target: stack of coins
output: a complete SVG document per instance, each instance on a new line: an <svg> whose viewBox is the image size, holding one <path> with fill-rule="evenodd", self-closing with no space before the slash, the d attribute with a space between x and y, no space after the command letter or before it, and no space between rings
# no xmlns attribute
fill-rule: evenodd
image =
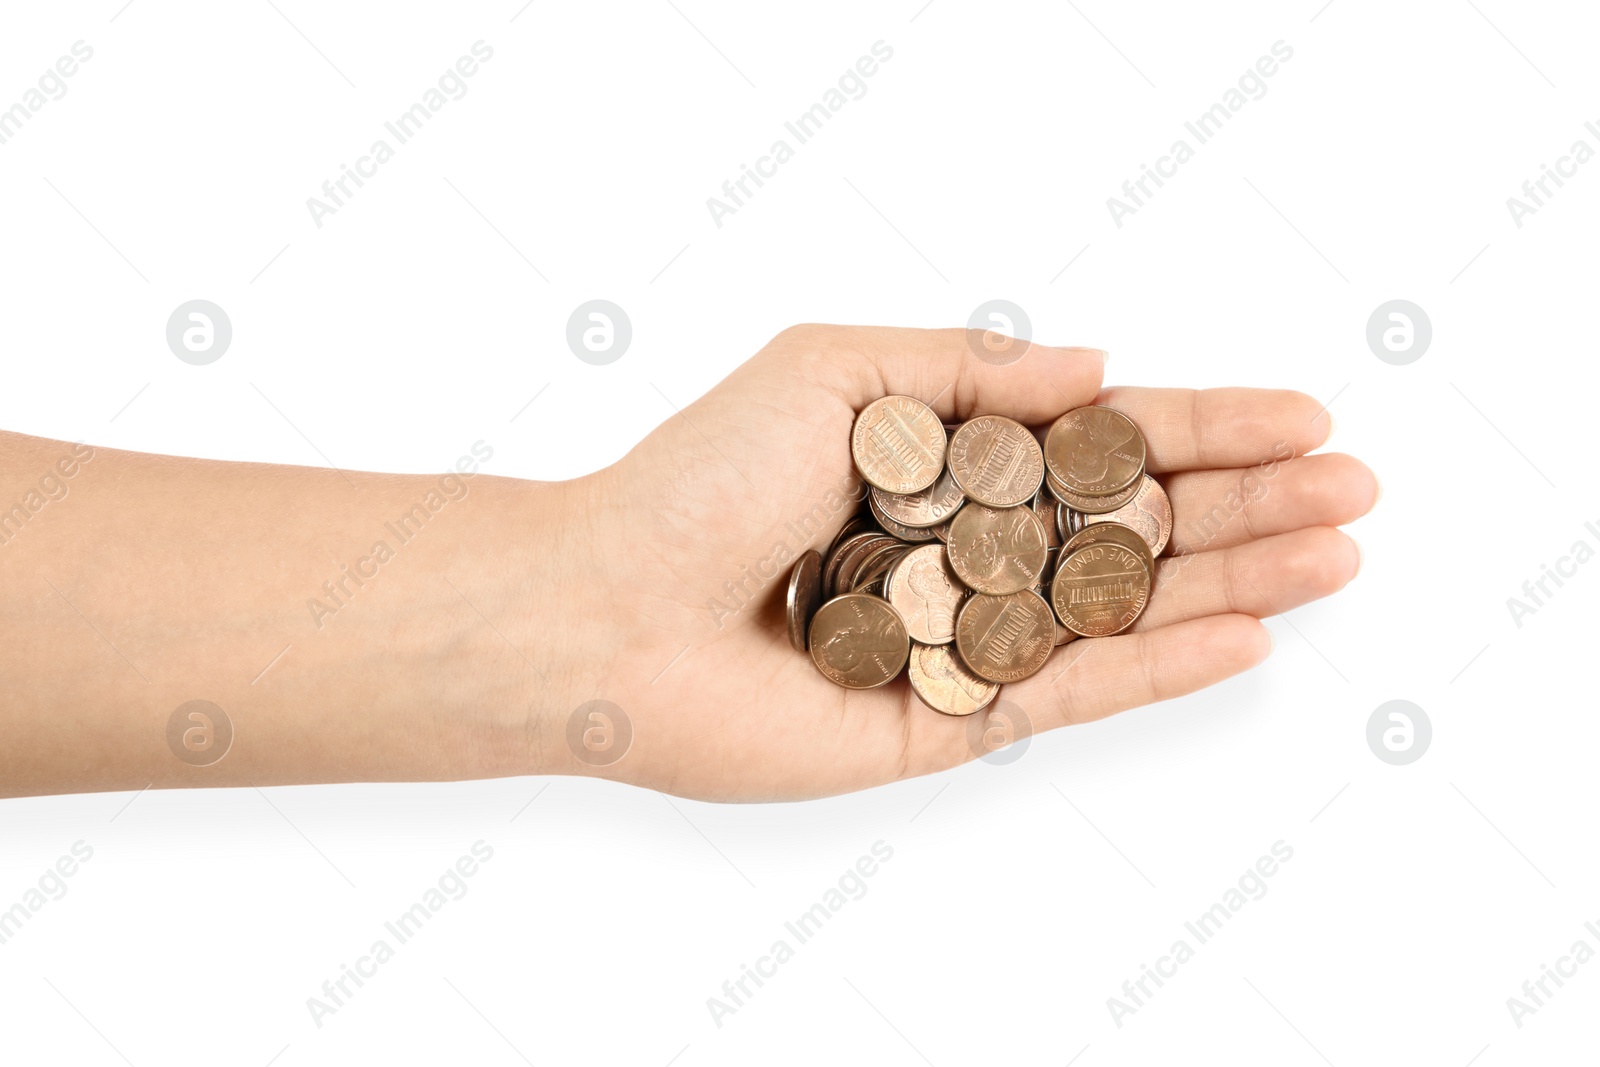
<svg viewBox="0 0 1600 1067"><path fill-rule="evenodd" d="M848 520L825 554L810 549L797 560L790 574L786 603L789 638L832 683L864 690L889 683L906 669L913 692L932 709L950 715L970 715L995 701L1001 686L1041 671L1053 649L1074 639L1116 635L1131 627L1144 609L1173 526L1170 504L1162 486L1145 473L1145 440L1134 422L1112 408L1093 406L1068 411L1041 435L1004 416L984 415L951 427L913 397L887 396L868 405L855 420L850 442L855 468L870 488L866 510Z"/></svg>

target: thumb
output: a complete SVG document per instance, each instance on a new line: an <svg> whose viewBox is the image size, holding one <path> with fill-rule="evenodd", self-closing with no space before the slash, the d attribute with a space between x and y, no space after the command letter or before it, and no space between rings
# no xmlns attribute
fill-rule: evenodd
<svg viewBox="0 0 1600 1067"><path fill-rule="evenodd" d="M820 378L856 410L887 394L909 395L927 404L945 421L963 421L979 414L1000 414L1032 426L1049 421L1070 409L1092 403L1101 388L1106 353L1090 348L1045 346L979 330L806 325L789 328L772 341L763 354L770 358L814 364Z"/></svg>

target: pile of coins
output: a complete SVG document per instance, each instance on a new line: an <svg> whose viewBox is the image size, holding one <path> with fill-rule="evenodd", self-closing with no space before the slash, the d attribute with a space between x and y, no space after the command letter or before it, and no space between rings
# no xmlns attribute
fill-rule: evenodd
<svg viewBox="0 0 1600 1067"><path fill-rule="evenodd" d="M789 577L786 607L790 643L810 656L822 676L845 688L866 689L887 684L906 669L912 689L929 708L950 715L969 715L992 704L1004 683L1019 681L1041 671L1053 649L1076 639L1116 635L1132 627L1147 603L1172 527L1171 507L1163 487L1147 474L1144 436L1128 417L1109 407L1089 406L1066 412L1041 435L1009 418L986 414L954 426L943 424L929 407L908 396L886 396L860 412L850 435L854 465L869 488L866 511L849 519L825 554L810 549L797 560Z"/></svg>

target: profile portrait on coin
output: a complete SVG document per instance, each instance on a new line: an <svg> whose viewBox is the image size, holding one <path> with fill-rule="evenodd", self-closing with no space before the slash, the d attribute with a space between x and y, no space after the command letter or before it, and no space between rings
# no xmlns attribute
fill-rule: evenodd
<svg viewBox="0 0 1600 1067"><path fill-rule="evenodd" d="M1097 419L1085 419L1084 434L1072 439L1073 447L1069 453L1069 472L1078 483L1094 483L1105 479L1110 466L1112 453L1134 436L1129 429L1117 423L1107 423Z"/></svg>
<svg viewBox="0 0 1600 1067"><path fill-rule="evenodd" d="M854 689L873 688L891 681L904 666L909 650L909 639L901 618L889 603L871 594L850 592L825 602L813 617L809 638L811 656L818 669L835 684Z"/></svg>
<svg viewBox="0 0 1600 1067"><path fill-rule="evenodd" d="M1047 432L1044 453L1048 470L1075 494L1106 495L1124 490L1143 473L1146 449L1142 433L1128 417L1110 407L1091 406L1076 409L1060 417Z"/></svg>
<svg viewBox="0 0 1600 1067"><path fill-rule="evenodd" d="M981 679L967 668L951 646L915 645L908 666L908 675L913 690L924 703L943 714L958 716L969 715L988 706L997 696L1002 686Z"/></svg>
<svg viewBox="0 0 1600 1067"><path fill-rule="evenodd" d="M924 644L943 644L953 639L955 616L965 592L950 570L945 548L940 545L926 545L909 552L897 566L888 583L888 599L901 612L911 637Z"/></svg>
<svg viewBox="0 0 1600 1067"><path fill-rule="evenodd" d="M993 508L973 502L965 506L952 521L948 554L952 568L959 579L974 591L995 595L1002 595L1023 589L1037 581L1048 555L1047 538L1041 523L1029 507Z"/></svg>

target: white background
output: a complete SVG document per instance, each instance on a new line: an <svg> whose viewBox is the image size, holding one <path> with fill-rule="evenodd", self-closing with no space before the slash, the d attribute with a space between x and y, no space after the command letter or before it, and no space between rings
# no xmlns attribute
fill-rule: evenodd
<svg viewBox="0 0 1600 1067"><path fill-rule="evenodd" d="M188 455L389 470L441 471L481 438L496 450L487 472L551 480L603 465L794 321L962 326L979 302L1001 296L1028 309L1036 339L1107 347L1113 383L1294 386L1332 404L1336 447L1369 461L1386 489L1375 514L1351 528L1366 553L1363 574L1339 596L1270 622L1278 647L1265 665L1210 692L1033 740L1023 757L819 803L714 807L582 779L94 795L0 803L0 909L81 839L94 856L0 953L0 1062L101 1064L568 1063L1033 1063L1514 1064L1592 1058L1600 963L1587 965L1518 1029L1505 1003L1600 920L1600 869L1593 852L1595 703L1589 681L1600 564L1587 565L1519 628L1505 603L1600 523L1591 477L1597 161L1517 228L1505 202L1600 119L1591 8L1481 0L1162 4L632 2L339 5L104 0L7 8L0 40L0 106L11 106L78 39L95 55L0 151L0 426L93 444ZM480 839L495 850L469 888L319 1029L305 1004ZM1280 39L1294 57L1145 207L1116 227L1105 204ZM881 39L894 58L721 229L704 204ZM320 230L305 205L480 38L495 56ZM1294 858L1137 1013L1114 1024L1107 1002L1280 839ZM737 1013L715 1025L706 1005L880 839L894 858ZM594 368L566 350L567 315L596 296L626 308L635 338L621 361ZM1433 323L1432 347L1409 367L1381 363L1364 341L1372 309L1395 297L1421 304ZM1364 738L1369 715L1395 697L1416 701L1433 721L1432 748L1409 767L1380 763ZM190 367L166 349L167 316L194 297L226 309L235 340L216 364Z"/></svg>

